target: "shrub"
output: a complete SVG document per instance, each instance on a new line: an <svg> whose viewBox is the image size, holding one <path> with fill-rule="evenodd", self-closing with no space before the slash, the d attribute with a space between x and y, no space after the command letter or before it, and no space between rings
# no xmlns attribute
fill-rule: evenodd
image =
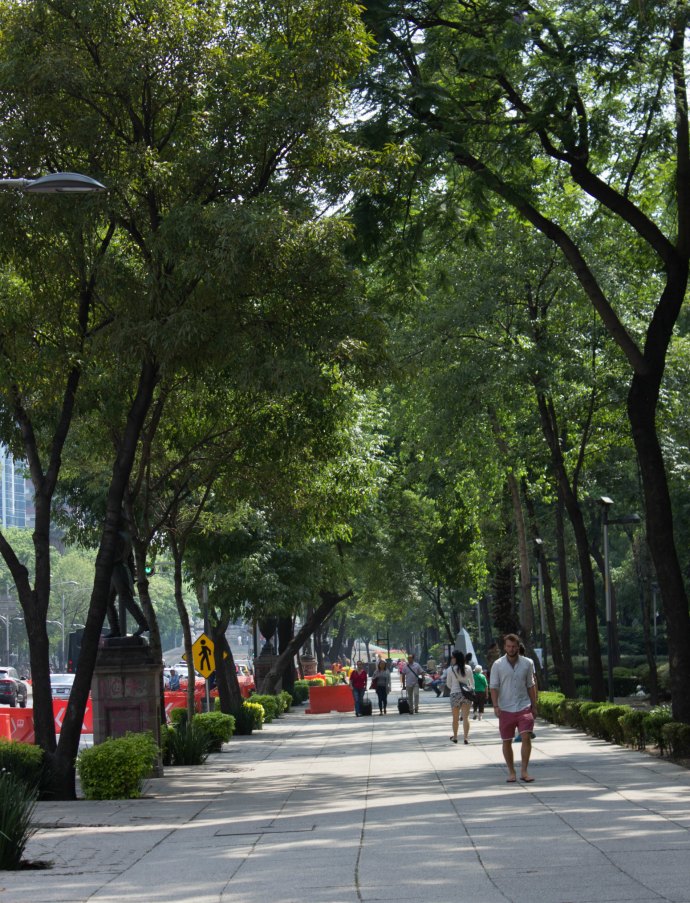
<svg viewBox="0 0 690 903"><path fill-rule="evenodd" d="M623 730L619 719L631 710L629 706L609 704L602 704L598 710L598 717L604 739L623 745L624 739Z"/></svg>
<svg viewBox="0 0 690 903"><path fill-rule="evenodd" d="M244 736L251 735L254 728L254 717L252 711L247 707L251 704L244 701L241 707L234 715L235 721L235 734ZM263 715L263 708L260 713Z"/></svg>
<svg viewBox="0 0 690 903"><path fill-rule="evenodd" d="M291 693L293 700L293 704L300 704L307 700L309 695L308 684L306 681L299 681L299 680L294 683Z"/></svg>
<svg viewBox="0 0 690 903"><path fill-rule="evenodd" d="M207 758L212 746L213 741L204 727L195 721L183 720L169 731L166 743L166 750L170 765L174 766L197 765L202 764Z"/></svg>
<svg viewBox="0 0 690 903"><path fill-rule="evenodd" d="M576 727L577 726L586 731L591 730L590 721L590 713L602 704L599 702L593 702L588 700L580 702L579 706L574 710L577 721Z"/></svg>
<svg viewBox="0 0 690 903"><path fill-rule="evenodd" d="M292 696L288 691L282 690L278 695L278 699L282 700L282 712L287 712L290 710L293 701Z"/></svg>
<svg viewBox="0 0 690 903"><path fill-rule="evenodd" d="M211 741L211 751L220 751L223 743L230 741L235 729L235 718L229 714L224 714L221 712L214 711L195 715L192 724L199 725L208 735Z"/></svg>
<svg viewBox="0 0 690 903"><path fill-rule="evenodd" d="M672 721L670 709L664 706L659 706L649 711L646 715L643 723L646 737L648 742L659 748L661 754L663 755L666 749L666 740L663 735L662 730L663 726Z"/></svg>
<svg viewBox="0 0 690 903"><path fill-rule="evenodd" d="M255 694L252 698L252 703L259 703L264 709L265 714L264 719L265 723L270 723L273 719L278 717L279 713L278 708L278 702L275 696L267 694Z"/></svg>
<svg viewBox="0 0 690 903"><path fill-rule="evenodd" d="M539 692L538 697L539 713L549 721L556 722L558 718L557 712L560 705L565 698L564 694L557 692Z"/></svg>
<svg viewBox="0 0 690 903"><path fill-rule="evenodd" d="M625 744L637 749L644 749L646 745L646 736L644 726L644 721L648 712L643 710L629 709L619 719L623 740Z"/></svg>
<svg viewBox="0 0 690 903"><path fill-rule="evenodd" d="M615 695L620 696L629 696L635 693L639 681L637 676L633 669L617 666L613 668L613 686Z"/></svg>
<svg viewBox="0 0 690 903"><path fill-rule="evenodd" d="M670 756L676 758L684 758L690 756L690 725L677 722L671 721L662 725L661 732L664 742L665 747L668 751Z"/></svg>
<svg viewBox="0 0 690 903"><path fill-rule="evenodd" d="M150 773L158 754L158 747L151 733L136 734L128 733L123 737L108 740L81 752L77 760L77 769L85 796L88 800L131 799L140 797L143 780Z"/></svg>
<svg viewBox="0 0 690 903"><path fill-rule="evenodd" d="M254 729L261 731L265 717L265 711L264 707L261 703L255 702L253 699L244 703L243 707L251 716Z"/></svg>
<svg viewBox="0 0 690 903"><path fill-rule="evenodd" d="M322 687L326 685L326 682L324 678L319 678L315 677L311 678L307 682L309 686L320 686Z"/></svg>
<svg viewBox="0 0 690 903"><path fill-rule="evenodd" d="M187 720L188 718L188 713L186 707L175 707L170 710L169 716L169 720L172 725L177 725Z"/></svg>
<svg viewBox="0 0 690 903"><path fill-rule="evenodd" d="M5 771L22 781L30 788L36 788L40 790L45 781L45 773L46 769L44 751L33 744L15 741L0 739L0 772Z"/></svg>
<svg viewBox="0 0 690 903"><path fill-rule="evenodd" d="M574 700L565 698L559 707L561 722L559 723L570 725L584 730L584 725L581 717L580 710L584 702L581 700Z"/></svg>
<svg viewBox="0 0 690 903"><path fill-rule="evenodd" d="M22 778L2 768L0 772L0 870L14 870L19 868L26 844L36 829L32 824L33 813L38 794L37 785L31 786Z"/></svg>

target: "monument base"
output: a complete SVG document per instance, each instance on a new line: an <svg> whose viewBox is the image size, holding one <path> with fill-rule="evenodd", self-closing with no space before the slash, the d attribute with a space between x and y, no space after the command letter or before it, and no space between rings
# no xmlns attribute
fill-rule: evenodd
<svg viewBox="0 0 690 903"><path fill-rule="evenodd" d="M161 738L161 664L154 661L148 642L142 637L127 636L104 638L101 643L92 681L93 723L94 744L99 744L107 739L124 736L128 732L151 732L160 750ZM162 776L163 770L160 755L153 769L153 776Z"/></svg>

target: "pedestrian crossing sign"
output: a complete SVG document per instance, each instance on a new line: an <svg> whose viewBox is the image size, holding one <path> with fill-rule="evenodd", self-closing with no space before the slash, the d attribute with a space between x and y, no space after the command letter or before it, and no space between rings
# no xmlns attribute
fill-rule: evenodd
<svg viewBox="0 0 690 903"><path fill-rule="evenodd" d="M196 671L207 680L215 670L215 660L214 643L206 634L202 633L195 641L192 647L193 664Z"/></svg>

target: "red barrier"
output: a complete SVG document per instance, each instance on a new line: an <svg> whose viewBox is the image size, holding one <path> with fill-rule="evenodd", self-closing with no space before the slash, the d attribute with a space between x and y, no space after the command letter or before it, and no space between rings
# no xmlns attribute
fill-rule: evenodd
<svg viewBox="0 0 690 903"><path fill-rule="evenodd" d="M187 695L186 691L165 691L164 698L166 721L170 721L170 713L173 708L187 708ZM205 696L205 692L200 692L197 687L194 696L195 701L194 704L196 712L201 712L201 704L202 700Z"/></svg>
<svg viewBox="0 0 690 903"><path fill-rule="evenodd" d="M354 700L351 687L344 685L321 687L309 687L309 708L305 710L307 714L321 714L333 711L342 712L349 712L354 711Z"/></svg>
<svg viewBox="0 0 690 903"><path fill-rule="evenodd" d="M0 737L9 740L30 743L35 743L33 713L33 709L10 709L0 709Z"/></svg>
<svg viewBox="0 0 690 903"><path fill-rule="evenodd" d="M68 702L66 699L52 699L55 724L56 734L60 734ZM81 733L93 734L93 717L91 696L89 696L85 710Z"/></svg>

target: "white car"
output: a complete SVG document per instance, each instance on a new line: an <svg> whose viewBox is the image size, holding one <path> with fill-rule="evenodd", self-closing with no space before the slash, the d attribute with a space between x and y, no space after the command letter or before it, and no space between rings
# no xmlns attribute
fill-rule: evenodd
<svg viewBox="0 0 690 903"><path fill-rule="evenodd" d="M68 699L70 695L72 687L75 677L75 673L66 673L62 674L50 674L51 694L54 699Z"/></svg>

